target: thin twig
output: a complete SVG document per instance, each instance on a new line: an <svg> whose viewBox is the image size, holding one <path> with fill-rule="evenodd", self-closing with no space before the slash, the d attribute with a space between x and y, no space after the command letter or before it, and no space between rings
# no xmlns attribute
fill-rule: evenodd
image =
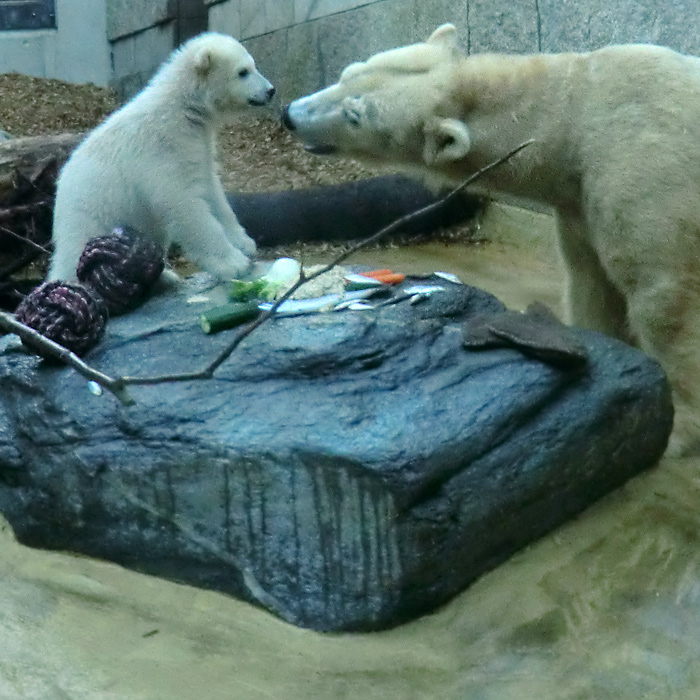
<svg viewBox="0 0 700 700"><path fill-rule="evenodd" d="M0 220L6 221L14 218L20 215L35 213L45 207L51 206L52 202L51 198L47 197L46 199L38 200L28 204L19 204L4 208L0 208Z"/></svg>
<svg viewBox="0 0 700 700"><path fill-rule="evenodd" d="M0 225L0 231L17 239L23 243L28 245L36 250L40 253L49 255L50 251L46 248L27 238L15 232L10 229Z"/></svg>
<svg viewBox="0 0 700 700"><path fill-rule="evenodd" d="M32 347L45 352L52 357L72 367L89 380L97 382L101 386L114 394L117 399L126 405L130 405L134 402L119 379L114 379L91 367L72 352L63 346L49 339L32 328L21 323L10 314L0 311L0 328L17 335L24 342Z"/></svg>
<svg viewBox="0 0 700 700"><path fill-rule="evenodd" d="M126 391L127 385L149 385L206 379L211 378L218 367L226 361L243 340L275 314L278 308L286 301L303 285L336 267L356 252L376 242L405 225L436 211L454 199L467 187L482 177L488 172L506 162L534 141L529 139L498 159L481 168L440 199L396 220L367 238L350 247L331 262L310 275L306 275L302 270L296 283L269 308L242 330L205 369L195 372L141 377L137 376L125 376L114 378L99 372L85 363L73 353L21 323L8 314L0 311L0 326L16 334L27 343L42 350L72 367L88 379L94 381L115 395L118 400L127 405L132 404L133 400Z"/></svg>
<svg viewBox="0 0 700 700"><path fill-rule="evenodd" d="M438 210L453 200L466 188L482 177L488 172L506 162L535 140L531 139L521 144L500 158L486 165L470 176L443 197L415 211L401 217L365 239L350 247L325 266L308 276L301 271L298 281L267 310L244 328L219 355L210 365L198 372L145 377L127 376L120 378L124 384L156 384L174 381L185 381L211 378L218 367L225 362L245 338L274 315L278 308L286 301L304 284L328 272L358 251L393 233L402 227Z"/></svg>

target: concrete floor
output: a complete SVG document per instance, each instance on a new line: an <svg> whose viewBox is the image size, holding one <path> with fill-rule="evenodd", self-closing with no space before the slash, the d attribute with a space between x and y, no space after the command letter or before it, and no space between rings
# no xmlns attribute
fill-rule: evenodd
<svg viewBox="0 0 700 700"><path fill-rule="evenodd" d="M85 558L26 549L15 542L7 525L0 530L0 700L125 700L224 700L303 699L337 700L697 700L700 694L700 460L668 460L604 499L575 520L510 559L436 613L388 632L366 635L321 635L292 627L255 608L222 595L165 582ZM420 249L368 253L370 263L409 271L448 270L495 293L511 307L520 308L536 297L556 309L560 282L548 217L501 206L485 216L484 232L496 241L478 246L423 245Z"/></svg>

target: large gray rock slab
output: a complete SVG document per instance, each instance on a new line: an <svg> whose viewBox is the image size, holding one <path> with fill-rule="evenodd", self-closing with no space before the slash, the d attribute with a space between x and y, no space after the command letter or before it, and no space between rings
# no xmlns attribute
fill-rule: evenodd
<svg viewBox="0 0 700 700"><path fill-rule="evenodd" d="M564 371L512 349L468 350L463 347L463 324L476 314L496 314L504 309L495 298L475 288L445 283L449 289L415 306L404 302L372 311L355 311L273 320L249 337L210 380L131 388L136 404L123 407L111 395L95 396L75 371L51 365L25 353L10 335L0 341L0 508L22 543L104 558L152 574L233 594L265 607L294 624L321 630L368 630L388 627L436 608L484 572L658 460L666 444L672 419L669 389L660 367L640 352L601 335L573 329L571 337L588 352L584 370ZM116 375L188 371L206 365L237 331L205 337L196 321L201 308L180 291L155 297L133 314L110 321L106 339L87 359L101 370Z"/></svg>

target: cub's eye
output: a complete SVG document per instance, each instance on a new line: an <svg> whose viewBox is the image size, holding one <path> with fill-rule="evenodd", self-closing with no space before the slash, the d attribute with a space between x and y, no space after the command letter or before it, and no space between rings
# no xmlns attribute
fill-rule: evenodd
<svg viewBox="0 0 700 700"><path fill-rule="evenodd" d="M248 68L244 68L240 70L239 70L238 74L239 78L245 79L250 73L250 71Z"/></svg>

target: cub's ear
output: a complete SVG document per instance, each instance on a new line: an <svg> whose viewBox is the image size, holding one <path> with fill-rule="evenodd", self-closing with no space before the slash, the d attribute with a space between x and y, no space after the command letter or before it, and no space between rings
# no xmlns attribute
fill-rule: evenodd
<svg viewBox="0 0 700 700"><path fill-rule="evenodd" d="M430 36L427 40L427 45L441 46L452 51L457 51L459 48L457 35L457 31L454 25L447 23L437 28Z"/></svg>
<svg viewBox="0 0 700 700"><path fill-rule="evenodd" d="M468 154L471 148L471 139L468 127L464 122L456 119L441 119L425 126L425 140L423 156L426 165L431 166L460 160Z"/></svg>
<svg viewBox="0 0 700 700"><path fill-rule="evenodd" d="M198 77L203 78L210 74L214 64L214 57L212 51L203 47L194 57L194 70Z"/></svg>

